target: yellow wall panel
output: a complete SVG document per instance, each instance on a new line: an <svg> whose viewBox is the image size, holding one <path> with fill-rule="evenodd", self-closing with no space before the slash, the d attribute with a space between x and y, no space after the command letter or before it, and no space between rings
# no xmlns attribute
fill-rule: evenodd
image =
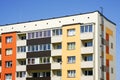
<svg viewBox="0 0 120 80"><path fill-rule="evenodd" d="M80 62L81 58L80 53L80 24L75 24L73 25L67 25L62 27L63 34L62 37L62 80L79 80L80 78L80 74L81 76L80 72L81 74L80 69ZM76 70L76 77L74 78L68 78L67 74L67 70ZM75 45L75 50L68 50L67 47L67 43L69 42L75 42L76 46ZM75 56L76 58L76 62L72 64L70 64L66 61L68 61L67 58L69 56ZM75 36L67 36L67 30L70 29L75 29Z"/></svg>
<svg viewBox="0 0 120 80"><path fill-rule="evenodd" d="M110 29L106 27L106 33L107 33L112 36L113 36L113 31Z"/></svg>
<svg viewBox="0 0 120 80"><path fill-rule="evenodd" d="M113 56L109 54L106 54L106 59L113 61Z"/></svg>

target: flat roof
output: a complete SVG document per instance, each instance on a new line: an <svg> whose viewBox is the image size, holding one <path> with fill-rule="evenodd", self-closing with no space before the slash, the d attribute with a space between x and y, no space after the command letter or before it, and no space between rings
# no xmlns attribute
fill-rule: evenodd
<svg viewBox="0 0 120 80"><path fill-rule="evenodd" d="M113 24L116 25L113 21L110 20L101 13L101 12L97 10L95 11L89 12L76 14L71 15L67 15L58 17L54 17L45 19L34 20L30 21L20 22L13 23L0 25L1 26L5 26L17 24L27 23L32 22L41 21L53 19L61 18L68 17L72 16L81 15L92 13L97 12L102 16L108 21Z"/></svg>

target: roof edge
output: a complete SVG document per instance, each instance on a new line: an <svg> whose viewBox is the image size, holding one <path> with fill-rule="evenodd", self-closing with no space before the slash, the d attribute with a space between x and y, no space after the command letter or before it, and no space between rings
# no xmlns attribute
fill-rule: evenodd
<svg viewBox="0 0 120 80"><path fill-rule="evenodd" d="M65 16L55 17L49 18L36 20L28 21L19 22L7 24L0 25L0 27L5 26L18 24L27 23L31 22L42 21L47 20L60 18L73 16L80 15L88 14L92 13L97 12L107 20L113 24L116 25L116 24L103 15L99 10L94 11L88 12L75 14L71 15L67 15Z"/></svg>

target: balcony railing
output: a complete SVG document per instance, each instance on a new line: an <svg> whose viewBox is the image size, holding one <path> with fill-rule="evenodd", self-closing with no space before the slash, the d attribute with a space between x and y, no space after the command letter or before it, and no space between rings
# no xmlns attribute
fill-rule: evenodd
<svg viewBox="0 0 120 80"><path fill-rule="evenodd" d="M61 63L52 63L51 65L51 69L61 69L62 65L61 67Z"/></svg>
<svg viewBox="0 0 120 80"><path fill-rule="evenodd" d="M79 80L94 80L93 77L94 76L81 76L81 79Z"/></svg>
<svg viewBox="0 0 120 80"><path fill-rule="evenodd" d="M83 40L89 39L93 39L93 32L90 32L86 33L81 33L80 35L80 39Z"/></svg>
<svg viewBox="0 0 120 80"><path fill-rule="evenodd" d="M61 56L62 54L62 50L60 49L56 49L51 51L51 56Z"/></svg>
<svg viewBox="0 0 120 80"><path fill-rule="evenodd" d="M93 53L93 46L89 47L81 47L81 53L84 54L89 53Z"/></svg>
<svg viewBox="0 0 120 80"><path fill-rule="evenodd" d="M93 61L82 61L81 64L81 68L91 68L95 65L93 65Z"/></svg>
<svg viewBox="0 0 120 80"><path fill-rule="evenodd" d="M51 42L54 43L58 42L62 42L62 36L54 36L51 38Z"/></svg>
<svg viewBox="0 0 120 80"><path fill-rule="evenodd" d="M31 78L27 77L29 78L26 78L26 80L51 80L51 77L41 77Z"/></svg>

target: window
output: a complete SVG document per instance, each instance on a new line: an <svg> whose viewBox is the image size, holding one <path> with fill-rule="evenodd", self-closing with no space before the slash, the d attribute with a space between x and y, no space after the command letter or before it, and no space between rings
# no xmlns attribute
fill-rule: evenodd
<svg viewBox="0 0 120 80"><path fill-rule="evenodd" d="M29 60L28 58L28 63L29 65L34 64L35 64L35 59L31 58Z"/></svg>
<svg viewBox="0 0 120 80"><path fill-rule="evenodd" d="M113 68L111 68L111 72L113 75L114 70L113 72Z"/></svg>
<svg viewBox="0 0 120 80"><path fill-rule="evenodd" d="M74 70L68 70L68 77L70 78L74 78L76 75L76 71Z"/></svg>
<svg viewBox="0 0 120 80"><path fill-rule="evenodd" d="M39 60L40 60L40 64L50 63L50 58L48 57L40 57Z"/></svg>
<svg viewBox="0 0 120 80"><path fill-rule="evenodd" d="M61 43L53 43L53 49L61 49L62 47Z"/></svg>
<svg viewBox="0 0 120 80"><path fill-rule="evenodd" d="M61 71L59 70L54 70L53 72L53 76L56 76L61 77Z"/></svg>
<svg viewBox="0 0 120 80"><path fill-rule="evenodd" d="M85 25L85 32L88 32L88 25Z"/></svg>
<svg viewBox="0 0 120 80"><path fill-rule="evenodd" d="M32 45L28 46L28 52L31 52L42 51L50 50L51 49L51 45L49 44L42 44L38 45Z"/></svg>
<svg viewBox="0 0 120 80"><path fill-rule="evenodd" d="M86 61L93 61L93 56L91 55L83 55L83 60Z"/></svg>
<svg viewBox="0 0 120 80"><path fill-rule="evenodd" d="M32 37L31 33L28 33L28 39L31 39Z"/></svg>
<svg viewBox="0 0 120 80"><path fill-rule="evenodd" d="M25 40L26 38L26 34L25 33L23 34L18 34L18 39L21 40Z"/></svg>
<svg viewBox="0 0 120 80"><path fill-rule="evenodd" d="M43 32L41 30L39 33L39 38L42 38L43 36Z"/></svg>
<svg viewBox="0 0 120 80"><path fill-rule="evenodd" d="M26 52L26 46L18 46L17 48L17 52Z"/></svg>
<svg viewBox="0 0 120 80"><path fill-rule="evenodd" d="M93 26L91 25L82 25L80 28L80 32L82 33L89 32L93 32Z"/></svg>
<svg viewBox="0 0 120 80"><path fill-rule="evenodd" d="M6 49L6 55L12 55L12 48L8 48L10 49Z"/></svg>
<svg viewBox="0 0 120 80"><path fill-rule="evenodd" d="M39 34L38 36L38 32L35 32L35 37L38 38Z"/></svg>
<svg viewBox="0 0 120 80"><path fill-rule="evenodd" d="M26 65L26 60L22 60L21 62L20 60L20 65Z"/></svg>
<svg viewBox="0 0 120 80"><path fill-rule="evenodd" d="M84 31L84 26L81 26L81 30L80 28L82 34Z"/></svg>
<svg viewBox="0 0 120 80"><path fill-rule="evenodd" d="M34 51L38 51L38 45L34 45Z"/></svg>
<svg viewBox="0 0 120 80"><path fill-rule="evenodd" d="M6 61L5 65L6 67L7 68L12 67L12 61Z"/></svg>
<svg viewBox="0 0 120 80"><path fill-rule="evenodd" d="M12 41L12 37L6 37L6 41L7 43L11 43Z"/></svg>
<svg viewBox="0 0 120 80"><path fill-rule="evenodd" d="M51 36L51 30L43 30L45 31L36 32L28 33L28 39L40 38L49 37Z"/></svg>
<svg viewBox="0 0 120 80"><path fill-rule="evenodd" d="M46 30L45 32L44 30L44 37L50 37L51 35L51 31L50 30Z"/></svg>
<svg viewBox="0 0 120 80"><path fill-rule="evenodd" d="M92 25L89 25L89 32L92 32Z"/></svg>
<svg viewBox="0 0 120 80"><path fill-rule="evenodd" d="M68 50L74 50L75 48L75 42L69 42L71 43L67 43L67 46Z"/></svg>
<svg viewBox="0 0 120 80"><path fill-rule="evenodd" d="M111 43L111 49L113 49L113 43Z"/></svg>
<svg viewBox="0 0 120 80"><path fill-rule="evenodd" d="M93 75L93 70L91 69L85 69L84 71L83 69L83 73L85 76L89 76Z"/></svg>
<svg viewBox="0 0 120 80"><path fill-rule="evenodd" d="M5 80L12 80L12 74L6 74L5 76Z"/></svg>
<svg viewBox="0 0 120 80"><path fill-rule="evenodd" d="M55 36L62 35L62 29L53 29L52 31L52 35Z"/></svg>
<svg viewBox="0 0 120 80"><path fill-rule="evenodd" d="M93 45L92 42L93 41L87 41L84 43L84 47L89 47Z"/></svg>
<svg viewBox="0 0 120 80"><path fill-rule="evenodd" d="M23 71L21 72L17 72L17 77L21 78L25 77L26 73L27 72Z"/></svg>
<svg viewBox="0 0 120 80"><path fill-rule="evenodd" d="M75 34L75 29L68 29L67 34L69 36L74 36Z"/></svg>
<svg viewBox="0 0 120 80"><path fill-rule="evenodd" d="M42 77L50 77L50 72L33 72L32 75L33 78Z"/></svg>
<svg viewBox="0 0 120 80"><path fill-rule="evenodd" d="M34 32L32 32L31 35L32 37L30 38L34 39L35 37Z"/></svg>
<svg viewBox="0 0 120 80"><path fill-rule="evenodd" d="M69 56L68 59L68 63L75 63L75 56Z"/></svg>

